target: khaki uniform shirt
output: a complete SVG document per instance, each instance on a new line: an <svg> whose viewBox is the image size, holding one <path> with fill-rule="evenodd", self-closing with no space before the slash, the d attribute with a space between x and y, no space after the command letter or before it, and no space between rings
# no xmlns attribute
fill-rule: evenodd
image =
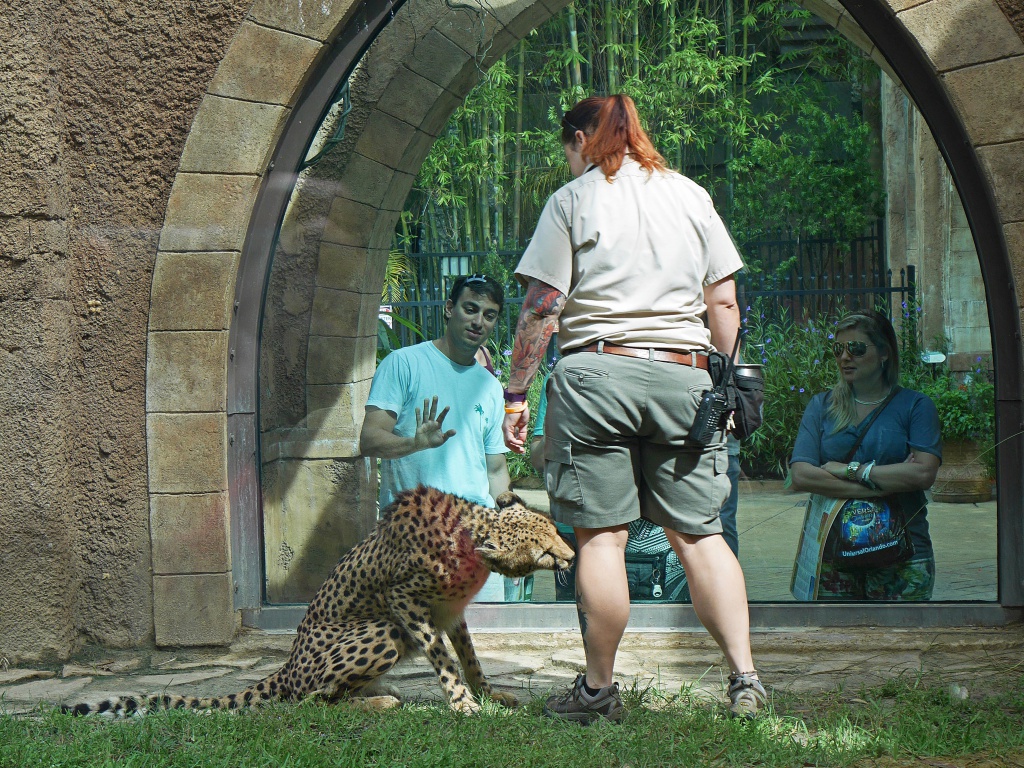
<svg viewBox="0 0 1024 768"><path fill-rule="evenodd" d="M687 351L711 349L710 334L701 319L706 309L703 287L732 275L744 265L706 190L675 171L649 173L628 156L611 183L596 165L554 193L545 205L532 239L515 271L524 285L531 277L547 283L567 296L557 335L561 353L602 340L617 345Z"/></svg>

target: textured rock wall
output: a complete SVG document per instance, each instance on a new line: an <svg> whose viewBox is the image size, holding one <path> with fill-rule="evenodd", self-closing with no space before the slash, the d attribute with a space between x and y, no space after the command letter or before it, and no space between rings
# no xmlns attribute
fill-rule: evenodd
<svg viewBox="0 0 1024 768"><path fill-rule="evenodd" d="M0 180L0 529L4 531L0 552L0 656L28 658L62 656L86 639L115 646L136 645L153 637L145 423L146 336L153 265L168 194L196 108L248 5L244 0L185 4L103 1L78 4L23 0L0 8L0 151L5 168Z"/></svg>

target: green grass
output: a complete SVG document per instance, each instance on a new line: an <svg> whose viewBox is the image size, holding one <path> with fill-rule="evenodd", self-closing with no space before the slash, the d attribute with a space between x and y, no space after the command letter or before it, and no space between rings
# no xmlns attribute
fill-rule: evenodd
<svg viewBox="0 0 1024 768"><path fill-rule="evenodd" d="M853 694L841 691L825 695L775 695L771 711L753 723L725 719L720 705L684 695L668 698L654 690L635 688L624 693L629 713L620 725L600 724L586 728L541 718L541 700L532 700L519 710L505 711L488 703L481 715L465 718L436 705L414 705L378 713L366 713L346 705L277 705L236 714L164 712L123 720L76 718L45 710L34 716L0 716L0 767L62 766L199 766L206 768L249 766L510 766L516 768L539 766L631 766L822 766L969 765L982 758L992 765L1024 765L1024 697L1019 679L1009 695L961 702L950 697L948 690L902 679Z"/></svg>

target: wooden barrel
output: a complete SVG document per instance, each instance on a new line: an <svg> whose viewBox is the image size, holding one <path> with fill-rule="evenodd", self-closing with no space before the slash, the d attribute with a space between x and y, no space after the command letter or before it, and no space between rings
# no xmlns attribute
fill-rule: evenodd
<svg viewBox="0 0 1024 768"><path fill-rule="evenodd" d="M943 444L943 461L938 471L932 494L935 501L956 503L979 502L989 501L992 497L992 484L987 468L980 458L981 447L973 441L950 441Z"/></svg>

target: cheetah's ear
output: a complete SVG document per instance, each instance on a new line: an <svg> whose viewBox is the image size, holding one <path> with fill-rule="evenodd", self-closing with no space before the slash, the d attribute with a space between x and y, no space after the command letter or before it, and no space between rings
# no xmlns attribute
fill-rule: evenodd
<svg viewBox="0 0 1024 768"><path fill-rule="evenodd" d="M496 498L496 504L499 509L505 508L516 504L525 505L521 498L510 491L505 491Z"/></svg>

